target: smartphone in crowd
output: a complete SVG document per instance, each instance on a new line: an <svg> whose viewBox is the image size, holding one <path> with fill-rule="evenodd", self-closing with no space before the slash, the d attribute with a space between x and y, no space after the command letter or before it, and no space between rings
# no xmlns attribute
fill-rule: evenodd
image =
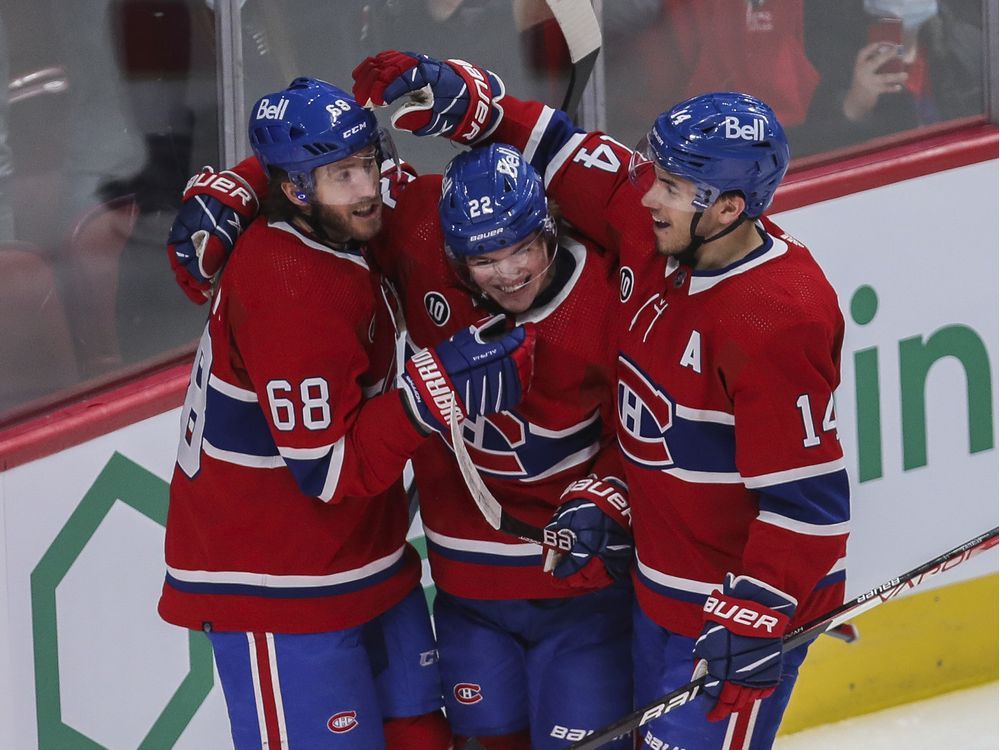
<svg viewBox="0 0 1000 750"><path fill-rule="evenodd" d="M878 18L870 24L868 34L868 44L877 42L894 45L897 51L896 55L885 63L878 69L877 73L899 73L904 71L906 66L903 60L902 29L902 20L898 18Z"/></svg>

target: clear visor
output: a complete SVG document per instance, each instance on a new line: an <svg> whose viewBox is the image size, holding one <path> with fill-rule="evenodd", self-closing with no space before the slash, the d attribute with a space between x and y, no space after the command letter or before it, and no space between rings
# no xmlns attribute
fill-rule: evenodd
<svg viewBox="0 0 1000 750"><path fill-rule="evenodd" d="M649 194L649 199L668 207L686 211L703 211L713 204L720 194L718 189L703 183L695 183L684 177L668 172L657 163L647 135L637 145L631 155L629 166L629 180L644 195Z"/></svg>
<svg viewBox="0 0 1000 750"><path fill-rule="evenodd" d="M313 172L313 201L318 204L336 206L347 206L375 201L379 196L380 160L377 147L371 146L342 160L317 167Z"/></svg>
<svg viewBox="0 0 1000 750"><path fill-rule="evenodd" d="M311 200L316 203L333 206L353 206L380 201L380 178L385 176L391 179L393 172L398 173L401 167L392 139L385 131L380 129L378 142L338 161L318 167L312 173L312 187L304 192L311 193Z"/></svg>
<svg viewBox="0 0 1000 750"><path fill-rule="evenodd" d="M477 290L488 292L490 287L499 283L504 286L504 292L511 293L523 288L547 273L555 258L555 227L551 218L547 218L540 229L511 248L505 248L481 255L456 258L453 262L458 266L461 276Z"/></svg>

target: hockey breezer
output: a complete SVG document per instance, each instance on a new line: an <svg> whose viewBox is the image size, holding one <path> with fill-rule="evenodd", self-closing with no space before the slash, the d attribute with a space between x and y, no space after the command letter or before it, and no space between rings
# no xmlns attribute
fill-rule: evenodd
<svg viewBox="0 0 1000 750"><path fill-rule="evenodd" d="M492 528L528 541L565 553L571 549L575 541L573 533L565 529L557 533L531 525L507 513L499 502L484 484L465 446L460 425L460 409L451 408L450 432L455 455L463 478L470 493L481 513Z"/></svg>
<svg viewBox="0 0 1000 750"><path fill-rule="evenodd" d="M996 546L998 541L998 526L909 571L891 579L845 603L814 620L789 631L783 639L783 649L788 651L829 630L836 628L849 618L854 617L894 597L904 590L918 586L931 576L957 566L976 554ZM568 746L566 750L593 750L695 699L703 687L706 677L702 675L683 686L640 708L604 729Z"/></svg>

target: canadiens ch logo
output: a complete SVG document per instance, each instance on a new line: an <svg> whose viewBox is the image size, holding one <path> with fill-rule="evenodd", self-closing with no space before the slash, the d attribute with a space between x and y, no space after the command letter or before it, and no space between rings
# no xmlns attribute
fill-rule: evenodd
<svg viewBox="0 0 1000 750"><path fill-rule="evenodd" d="M467 705L472 705L484 700L481 691L481 685L473 683L457 683L453 689L454 696L458 702Z"/></svg>
<svg viewBox="0 0 1000 750"><path fill-rule="evenodd" d="M357 712L353 710L349 710L340 712L330 717L327 723L328 729L332 732L340 734L348 732L358 726L357 716Z"/></svg>
<svg viewBox="0 0 1000 750"><path fill-rule="evenodd" d="M673 422L673 404L648 376L626 357L620 354L618 361L618 438L621 449L629 459L643 466L654 468L665 468L674 464L667 444L666 435Z"/></svg>
<svg viewBox="0 0 1000 750"><path fill-rule="evenodd" d="M620 302L625 303L630 297L634 287L634 274L631 268L623 265L620 269Z"/></svg>
<svg viewBox="0 0 1000 750"><path fill-rule="evenodd" d="M424 297L424 304L428 314L433 323L440 327L445 325L450 317L450 307L445 297L440 292L428 292Z"/></svg>

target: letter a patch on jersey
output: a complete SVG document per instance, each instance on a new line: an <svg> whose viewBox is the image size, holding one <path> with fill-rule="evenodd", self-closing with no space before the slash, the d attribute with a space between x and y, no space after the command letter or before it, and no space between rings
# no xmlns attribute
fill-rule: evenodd
<svg viewBox="0 0 1000 750"><path fill-rule="evenodd" d="M701 335L699 331L693 330L686 346L680 362L680 366L690 368L696 373L701 374Z"/></svg>
<svg viewBox="0 0 1000 750"><path fill-rule="evenodd" d="M620 446L627 458L640 465L652 468L663 468L674 464L667 443L666 434L673 422L673 405L662 390L656 387L644 372L625 356L621 354L618 359L618 385L617 389L618 425L618 438Z"/></svg>

